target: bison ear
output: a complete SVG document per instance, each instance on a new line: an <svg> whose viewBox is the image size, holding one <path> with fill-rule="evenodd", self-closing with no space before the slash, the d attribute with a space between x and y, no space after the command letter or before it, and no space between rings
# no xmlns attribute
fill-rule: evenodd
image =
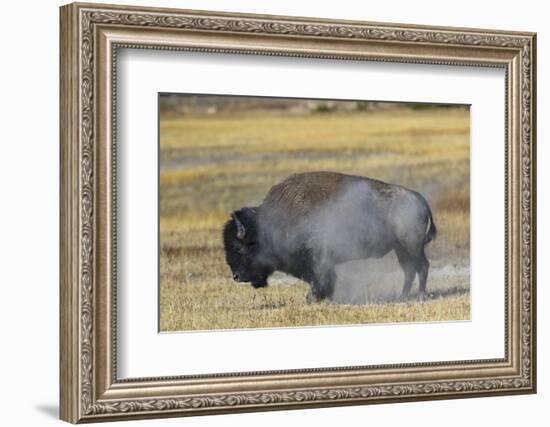
<svg viewBox="0 0 550 427"><path fill-rule="evenodd" d="M237 239L241 240L245 238L246 232L245 226L239 218L239 212L236 211L231 214L232 218L235 222L237 229Z"/></svg>

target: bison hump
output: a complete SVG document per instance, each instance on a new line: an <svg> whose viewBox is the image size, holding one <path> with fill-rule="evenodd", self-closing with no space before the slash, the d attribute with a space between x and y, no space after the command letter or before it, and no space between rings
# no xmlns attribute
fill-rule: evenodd
<svg viewBox="0 0 550 427"><path fill-rule="evenodd" d="M305 173L293 174L280 183L272 187L263 202L263 206L269 208L284 209L290 217L306 215L314 210L341 192L344 186L349 180L355 178L348 175L332 172L311 172Z"/></svg>

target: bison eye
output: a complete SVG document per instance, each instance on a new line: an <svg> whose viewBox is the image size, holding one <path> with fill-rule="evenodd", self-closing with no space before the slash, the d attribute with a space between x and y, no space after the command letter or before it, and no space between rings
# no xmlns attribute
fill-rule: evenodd
<svg viewBox="0 0 550 427"><path fill-rule="evenodd" d="M251 242L247 243L247 248L250 248L251 249L255 247L256 246L256 242Z"/></svg>

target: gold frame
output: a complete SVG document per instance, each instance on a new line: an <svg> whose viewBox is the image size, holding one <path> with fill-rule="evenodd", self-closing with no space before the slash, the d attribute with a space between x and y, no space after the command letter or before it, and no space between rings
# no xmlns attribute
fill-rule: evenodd
<svg viewBox="0 0 550 427"><path fill-rule="evenodd" d="M535 69L536 35L532 33L374 23L91 4L73 4L61 7L60 135L61 139L60 300L60 417L72 423L82 422L343 405L482 396L498 394L534 393L536 389L535 289L536 271ZM114 155L116 54L119 47L325 58L500 67L506 70L505 184L506 188L505 355L503 359L450 362L224 374L185 377L118 380L116 374L116 258L115 159Z"/></svg>

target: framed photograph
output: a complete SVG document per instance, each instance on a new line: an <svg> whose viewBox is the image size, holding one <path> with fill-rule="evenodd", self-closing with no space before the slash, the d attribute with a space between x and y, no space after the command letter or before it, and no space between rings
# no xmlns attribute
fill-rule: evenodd
<svg viewBox="0 0 550 427"><path fill-rule="evenodd" d="M71 423L161 417L531 393L536 392L536 185L535 106L536 36L530 33L87 4L70 4L61 8L61 47L60 120L61 152L60 417Z"/></svg>

